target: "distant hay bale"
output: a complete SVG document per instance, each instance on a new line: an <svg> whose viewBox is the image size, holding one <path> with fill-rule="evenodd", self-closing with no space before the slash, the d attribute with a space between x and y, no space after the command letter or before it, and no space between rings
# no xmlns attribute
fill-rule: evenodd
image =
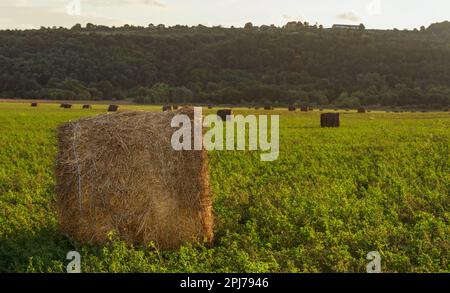
<svg viewBox="0 0 450 293"><path fill-rule="evenodd" d="M208 109L213 109L213 107L214 106L210 105L209 104Z"/></svg>
<svg viewBox="0 0 450 293"><path fill-rule="evenodd" d="M71 109L72 107L72 105L71 104L63 103L65 104L61 104L60 107L66 109Z"/></svg>
<svg viewBox="0 0 450 293"><path fill-rule="evenodd" d="M361 107L357 109L357 112L360 113L366 113L366 109Z"/></svg>
<svg viewBox="0 0 450 293"><path fill-rule="evenodd" d="M256 107L258 106L254 107L255 110L259 110L260 108L261 107Z"/></svg>
<svg viewBox="0 0 450 293"><path fill-rule="evenodd" d="M296 107L294 106L289 106L288 109L290 111L296 111Z"/></svg>
<svg viewBox="0 0 450 293"><path fill-rule="evenodd" d="M118 105L109 105L108 110L108 112L114 112L118 111L119 107Z"/></svg>
<svg viewBox="0 0 450 293"><path fill-rule="evenodd" d="M83 105L82 109L91 109L92 107L92 106L88 104L84 104L86 105Z"/></svg>
<svg viewBox="0 0 450 293"><path fill-rule="evenodd" d="M309 111L309 107L304 105L302 105L301 108L301 112L308 112Z"/></svg>
<svg viewBox="0 0 450 293"><path fill-rule="evenodd" d="M146 245L153 241L159 249L166 250L178 249L184 243L206 242L211 245L213 237L212 203L210 194L207 155L206 151L174 151L171 145L171 136L176 129L170 126L171 120L176 113L187 114L193 121L193 109L161 113L138 111L129 111L86 118L60 126L58 130L59 151L56 163L56 187L58 215L60 228L63 233L81 242L102 244L108 241L108 234L112 231L129 244Z"/></svg>
<svg viewBox="0 0 450 293"><path fill-rule="evenodd" d="M325 110L321 108L321 109L318 110L321 112L323 112Z"/></svg>
<svg viewBox="0 0 450 293"><path fill-rule="evenodd" d="M229 120L229 116L233 115L232 114L232 110L230 109L221 109L223 110L218 110L217 112L217 116L223 121L227 121Z"/></svg>
<svg viewBox="0 0 450 293"><path fill-rule="evenodd" d="M164 112L168 111L172 111L173 109L173 107L169 105L166 105L162 107L162 111Z"/></svg>
<svg viewBox="0 0 450 293"><path fill-rule="evenodd" d="M38 103L34 102L32 104L31 102L31 107L38 107Z"/></svg>
<svg viewBox="0 0 450 293"><path fill-rule="evenodd" d="M321 127L340 127L340 120L339 113L325 113L321 114Z"/></svg>
<svg viewBox="0 0 450 293"><path fill-rule="evenodd" d="M266 105L264 108L264 110L274 110L274 107L269 105Z"/></svg>

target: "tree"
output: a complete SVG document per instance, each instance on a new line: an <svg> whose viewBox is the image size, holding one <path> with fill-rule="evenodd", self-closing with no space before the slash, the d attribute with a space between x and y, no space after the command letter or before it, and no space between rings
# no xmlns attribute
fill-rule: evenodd
<svg viewBox="0 0 450 293"><path fill-rule="evenodd" d="M253 25L252 22L247 22L249 23L246 23L244 27L246 30L250 30L253 29Z"/></svg>
<svg viewBox="0 0 450 293"><path fill-rule="evenodd" d="M320 105L340 103L346 105L369 104L446 106L449 102L450 74L448 47L450 39L450 23L434 24L427 30L438 36L432 38L426 33L414 34L409 31L386 31L375 33L362 31L355 33L338 30L305 30L302 22L290 22L281 29L273 25L261 27L257 34L254 25L246 25L248 33L242 33L242 29L177 26L150 29L142 27L128 26L113 28L89 24L84 29L78 24L69 30L0 31L0 97L13 97L93 99L132 98L144 103L178 102L203 103L207 101L225 103L245 101L249 103L260 104L262 99L283 105L299 101ZM292 28L295 34L288 31L287 27Z"/></svg>
<svg viewBox="0 0 450 293"><path fill-rule="evenodd" d="M78 23L74 25L71 29L72 30L82 30L82 28L81 24Z"/></svg>

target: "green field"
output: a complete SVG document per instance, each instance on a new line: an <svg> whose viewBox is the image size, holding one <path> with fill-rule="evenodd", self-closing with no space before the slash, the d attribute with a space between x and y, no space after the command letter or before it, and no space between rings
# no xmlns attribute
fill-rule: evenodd
<svg viewBox="0 0 450 293"><path fill-rule="evenodd" d="M53 169L56 152L56 127L61 123L88 115L106 113L106 106L95 105L93 110L64 110L53 104L42 104L37 108L31 108L29 104L0 103L0 272L64 272L67 264L66 255L71 249L81 252L82 272L365 272L368 251L379 251L382 257L382 270L386 272L450 272L450 200L449 196L450 168L450 113L370 113L342 112L340 129L320 129L318 112L301 113L284 110L270 111L280 115L280 158L274 162L260 162L259 152L210 152L210 167L216 224L215 231L216 242L214 248L206 248L201 245L187 246L175 252L160 252L151 244L147 247L129 247L112 234L110 244L101 247L77 243L59 233L54 204L54 188ZM160 107L125 106L126 109L146 109L160 111ZM236 113L267 113L237 108Z"/></svg>

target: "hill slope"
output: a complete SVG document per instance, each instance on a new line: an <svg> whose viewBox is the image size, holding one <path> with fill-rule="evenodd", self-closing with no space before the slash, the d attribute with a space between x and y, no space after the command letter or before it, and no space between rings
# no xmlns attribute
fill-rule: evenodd
<svg viewBox="0 0 450 293"><path fill-rule="evenodd" d="M450 31L444 23L433 25L422 31L354 31L312 28L289 28L261 27L257 28L235 29L178 26L169 28L158 27L142 28L131 27L113 28L91 25L86 28L75 27L71 29L46 29L26 31L0 31L0 98L92 99L131 98L144 103L180 102L227 103L301 103L350 106L365 105L409 105L448 106L450 98L450 40L444 36Z"/></svg>

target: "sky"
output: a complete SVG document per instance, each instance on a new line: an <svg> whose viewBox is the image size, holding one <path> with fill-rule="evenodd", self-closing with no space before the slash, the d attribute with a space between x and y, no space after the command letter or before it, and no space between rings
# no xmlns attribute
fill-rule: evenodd
<svg viewBox="0 0 450 293"><path fill-rule="evenodd" d="M312 24L317 23L329 27L336 23L343 24L357 24L364 23L367 28L380 29L411 29L450 19L450 0L444 0L294 0L0 0L0 29L27 29L57 26L71 27L78 22L84 25L88 22L110 26L128 24L146 26L151 23L155 24L176 25L174 24L193 25L201 24L209 26L221 25L225 27L233 26L238 27L244 26L246 22L251 22L255 25L270 24L281 26L290 21L307 21Z"/></svg>

